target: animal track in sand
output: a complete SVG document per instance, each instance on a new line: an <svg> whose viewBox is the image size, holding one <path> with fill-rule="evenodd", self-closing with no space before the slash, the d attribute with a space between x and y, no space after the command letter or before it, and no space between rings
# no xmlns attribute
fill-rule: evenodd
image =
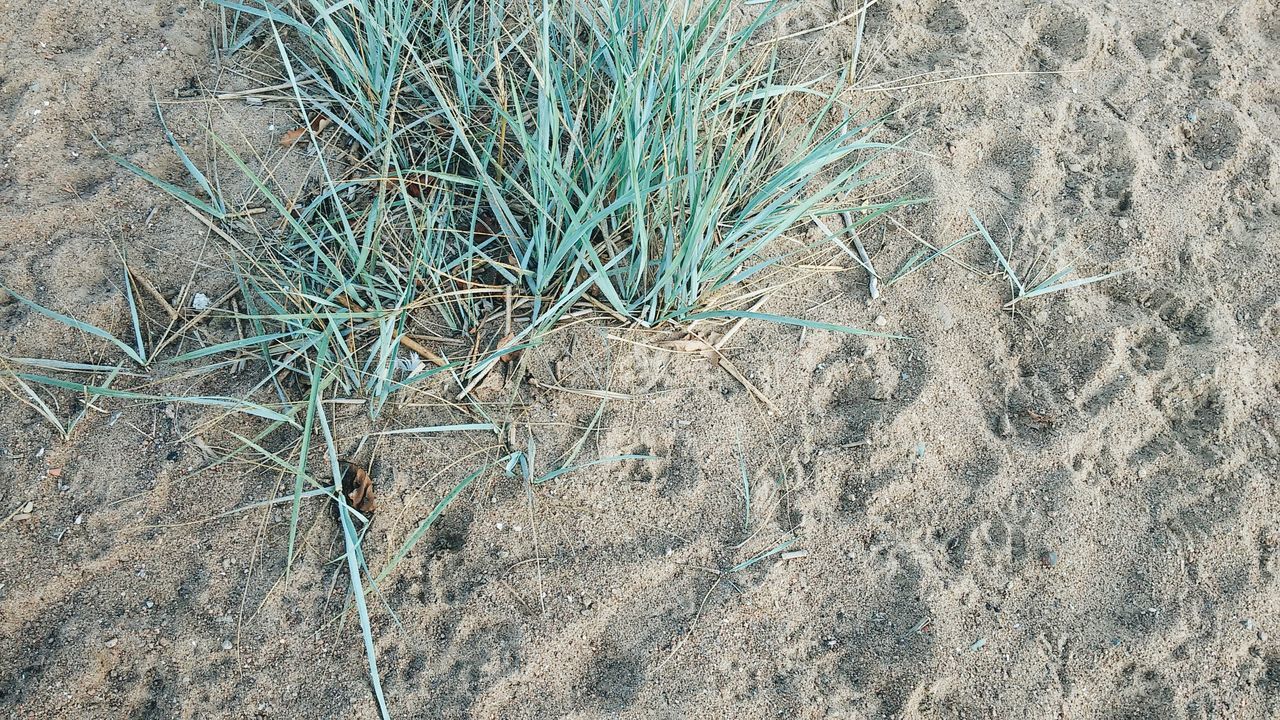
<svg viewBox="0 0 1280 720"><path fill-rule="evenodd" d="M1183 131L1188 155L1197 160L1208 170L1220 170L1236 156L1242 142L1243 132L1235 116L1237 111L1230 105L1219 101L1210 103L1203 103L1199 106Z"/></svg>
<svg viewBox="0 0 1280 720"><path fill-rule="evenodd" d="M1047 17L1038 23L1038 41L1033 52L1040 68L1044 70L1061 70L1076 65L1091 55L1091 47L1094 43L1094 35L1088 19L1078 11L1068 7L1047 5L1044 12Z"/></svg>

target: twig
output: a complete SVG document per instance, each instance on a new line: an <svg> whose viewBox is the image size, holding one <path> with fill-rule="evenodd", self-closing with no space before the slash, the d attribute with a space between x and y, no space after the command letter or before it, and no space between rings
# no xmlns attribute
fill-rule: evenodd
<svg viewBox="0 0 1280 720"><path fill-rule="evenodd" d="M1127 121L1127 115L1108 98L1103 98L1102 103L1116 115L1120 119L1123 121Z"/></svg>
<svg viewBox="0 0 1280 720"><path fill-rule="evenodd" d="M172 321L177 321L179 318L179 313L149 280L138 271L132 268L128 268L128 273L135 283L140 286L160 304L162 308Z"/></svg>
<svg viewBox="0 0 1280 720"><path fill-rule="evenodd" d="M28 500L20 504L0 522L0 527L2 527L11 520L17 517L29 514L32 510L28 508L28 505L32 505L32 501Z"/></svg>
<svg viewBox="0 0 1280 720"><path fill-rule="evenodd" d="M716 351L720 351L724 346L740 328L748 318L740 317L733 323L725 333L713 346ZM747 312L756 312L767 300L769 296L766 295L761 297L748 308Z"/></svg>
<svg viewBox="0 0 1280 720"><path fill-rule="evenodd" d="M400 337L400 344L436 365L438 367L443 367L449 363L442 357L431 351L407 334Z"/></svg>
<svg viewBox="0 0 1280 720"><path fill-rule="evenodd" d="M185 332L189 330L215 310L220 309L221 305L233 297L239 291L239 287L234 287L216 300L210 303L207 308L199 312L184 324L180 329L163 340L153 353L153 357L174 341L183 336Z"/></svg>
<svg viewBox="0 0 1280 720"><path fill-rule="evenodd" d="M855 89L870 92L890 92L949 82L955 82L967 80L1009 76L1060 75L1079 73L1085 70L1070 70L1034 71L1002 71L972 74L963 76L940 78L907 84L896 84L922 75L909 76L898 80Z"/></svg>
<svg viewBox="0 0 1280 720"><path fill-rule="evenodd" d="M754 385L737 367L732 361L715 347L702 338L691 332L689 333L703 348L703 355L717 365L721 367L732 377L736 380L754 397L769 408L774 414L779 414L779 410L772 400Z"/></svg>
<svg viewBox="0 0 1280 720"><path fill-rule="evenodd" d="M607 400L629 401L636 400L637 396L605 390L583 389L566 387L558 384L543 383L534 377L530 377L527 383L536 388L559 391L568 394L589 397L596 399Z"/></svg>

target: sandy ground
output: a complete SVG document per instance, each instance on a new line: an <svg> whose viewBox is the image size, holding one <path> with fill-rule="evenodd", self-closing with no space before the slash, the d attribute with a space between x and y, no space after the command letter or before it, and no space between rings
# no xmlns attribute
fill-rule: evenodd
<svg viewBox="0 0 1280 720"><path fill-rule="evenodd" d="M606 388L635 398L607 404L583 457L647 451L664 459L585 470L532 490L495 472L476 482L386 585L373 610L384 681L395 717L1267 718L1280 716L1280 419L1280 10L1274 0L1217 3L880 0L868 19L863 83L872 107L900 110L890 124L920 152L897 161L935 202L900 216L904 226L935 243L967 233L969 207L1025 260L1039 248L1063 243L1087 273L1133 268L1120 278L1002 311L1009 291L980 245L916 274L869 304L860 271L826 274L776 294L764 309L868 327L877 316L915 341L891 342L749 324L731 341L729 356L779 408L769 414L726 373L700 360L611 339L609 329L581 327L525 357L530 376L568 388ZM283 579L288 513L257 511L198 521L281 492L278 477L246 463L190 475L204 458L185 436L209 416L186 407L103 404L65 442L31 409L0 402L0 518L31 500L34 513L0 525L0 713L17 718L375 717L357 627L340 619L345 579L334 520L318 505L304 513L302 552L292 577ZM188 87L221 87L232 80L214 63L213 11L175 2L33 2L0 4L0 279L33 299L124 332L119 249L172 298L182 286L226 287L206 231L185 212L115 166L92 140L174 179L180 176L149 102ZM452 484L494 452L484 440L400 438L360 450L372 466L382 508L366 542L371 560L382 562ZM599 409L599 400L510 380L496 395L516 399L547 458L568 449ZM107 350L4 299L0 307L0 354L84 360L108 357ZM169 107L178 137L198 145L201 121L235 122L267 149L289 121L281 111L235 106L225 116L198 100ZM818 69L848 63L853 28L845 22L783 48ZM891 226L866 238L876 261L889 268L912 248L907 234ZM820 3L786 15L787 32L827 24L850 10ZM804 557L773 556L736 573L716 574L795 535ZM1016 71L1052 71L917 85L924 79ZM431 408L404 407L393 422L439 419ZM751 514L744 513L740 457L751 479Z"/></svg>

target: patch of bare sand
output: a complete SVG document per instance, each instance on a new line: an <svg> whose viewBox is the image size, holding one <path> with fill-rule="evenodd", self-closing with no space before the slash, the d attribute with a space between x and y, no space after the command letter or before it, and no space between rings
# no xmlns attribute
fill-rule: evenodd
<svg viewBox="0 0 1280 720"><path fill-rule="evenodd" d="M651 452L664 460L581 471L527 493L518 481L488 476L458 502L373 603L385 684L396 717L878 717L1263 718L1280 714L1278 425L1280 368L1280 59L1280 11L1271 0L1234 4L881 0L868 18L863 84L894 88L940 77L1030 69L1060 73L975 79L888 90L871 98L925 155L900 159L935 202L903 217L908 229L939 242L964 234L971 206L1000 237L1013 236L1024 254L1061 243L1083 255L1083 270L1136 267L1129 276L1001 312L1007 293L978 245L956 255L982 273L939 262L868 303L859 271L828 276L778 295L766 309L868 327L877 315L918 340L893 343L748 324L731 343L730 357L781 409L767 415L732 378L702 361L612 340L605 330L582 328L525 357L532 377L571 388L609 388L638 398L608 405L584 453ZM8 401L0 413L0 516L30 500L35 514L0 526L0 704L13 717L374 717L355 628L332 621L342 602L337 533L327 512L306 513L299 569L283 583L286 513L247 513L214 522L164 528L279 493L277 477L242 465L187 478L201 455L184 437L204 416L187 408L126 407L117 422L93 411L67 444L25 406ZM0 150L0 260L4 282L44 303L123 330L116 246L173 296L208 243L201 226L111 163L90 139L177 178L149 101L197 81L213 85L207 11L175 3L35 3L0 10L0 118L9 141ZM385 557L485 447L482 441L425 442L402 439L377 445L373 465L382 511L367 540L370 557ZM512 381L497 397L518 391L547 454L570 447L599 407L595 400ZM0 306L4 354L93 358L103 350L9 302ZM845 23L786 45L788 57L831 69L848 62L853 28ZM806 558L770 558L727 578L712 572L756 555L795 529ZM265 147L288 116L254 108L233 119ZM882 268L906 254L911 240L894 228L866 239ZM814 5L785 17L787 33L822 25L847 12ZM203 105L174 106L173 124L184 141L198 140ZM752 518L744 522L738 438L752 478ZM212 264L196 273L197 284L226 281Z"/></svg>

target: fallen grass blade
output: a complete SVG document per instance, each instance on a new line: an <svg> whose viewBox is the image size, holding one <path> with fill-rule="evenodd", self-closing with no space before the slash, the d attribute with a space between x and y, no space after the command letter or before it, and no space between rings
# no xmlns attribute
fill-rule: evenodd
<svg viewBox="0 0 1280 720"><path fill-rule="evenodd" d="M146 366L144 358L136 349L107 332L95 326L49 309L29 299L12 289L5 286L0 286L25 305L42 315L46 316L67 326L97 337L107 340L140 366Z"/></svg>
<svg viewBox="0 0 1280 720"><path fill-rule="evenodd" d="M424 520L420 522L416 529L410 535L378 574L376 582L380 583L390 574L418 543L444 511L464 490L488 468L484 467L471 473L454 486L437 504Z"/></svg>
<svg viewBox="0 0 1280 720"><path fill-rule="evenodd" d="M899 340L908 340L912 338L904 336L860 329L842 325L808 320L773 314L745 311L729 310L714 310L687 315L685 319L690 321L704 319L727 319L740 318L761 320L783 325L790 325L809 329L833 331L849 334Z"/></svg>
<svg viewBox="0 0 1280 720"><path fill-rule="evenodd" d="M783 551L796 542L797 538L793 537L783 542L777 546L767 551L734 566L728 570L729 575L743 570L767 558Z"/></svg>

